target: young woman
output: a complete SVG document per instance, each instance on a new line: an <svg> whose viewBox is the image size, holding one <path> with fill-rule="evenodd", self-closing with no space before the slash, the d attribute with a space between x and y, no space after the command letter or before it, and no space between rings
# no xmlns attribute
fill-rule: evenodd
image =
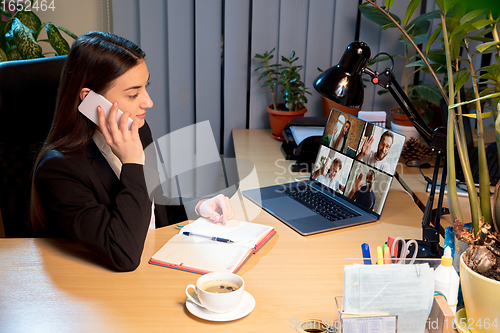
<svg viewBox="0 0 500 333"><path fill-rule="evenodd" d="M351 126L351 125L350 121L346 121L340 130L336 129L332 138L331 142L331 146L332 148L345 154L347 150L348 144L348 136Z"/></svg>
<svg viewBox="0 0 500 333"><path fill-rule="evenodd" d="M153 142L150 130L144 119L147 111L153 104L146 89L149 79L149 75L144 52L134 43L112 34L100 32L89 32L78 38L69 52L61 78L55 114L50 132L35 164L31 205L31 215L34 228L43 236L54 236L71 237L112 267L120 271L134 270L139 264L147 232L150 226L163 226L186 220L186 213L182 205L172 206L152 205L145 181L144 148ZM219 195L213 198L199 201L194 210L201 215L223 224L234 216L228 197ZM98 127L78 111L78 106L91 90L102 95L114 104L106 120L101 107L97 108L99 123ZM124 112L118 124L116 120L118 108ZM130 131L126 123L129 117L133 120Z"/></svg>

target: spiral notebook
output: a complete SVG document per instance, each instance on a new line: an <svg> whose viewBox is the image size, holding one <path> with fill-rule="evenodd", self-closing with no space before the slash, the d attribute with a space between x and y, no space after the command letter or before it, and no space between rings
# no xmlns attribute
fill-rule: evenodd
<svg viewBox="0 0 500 333"><path fill-rule="evenodd" d="M236 273L248 259L267 243L275 233L275 229L269 226L248 222L232 220L228 221L226 226L215 224L204 218L201 218L185 226L156 253L152 257L148 262L152 264L196 273L203 274L214 272L231 272ZM234 243L228 243L212 240L206 237L218 237L230 240ZM196 234L201 236L185 236L184 232Z"/></svg>

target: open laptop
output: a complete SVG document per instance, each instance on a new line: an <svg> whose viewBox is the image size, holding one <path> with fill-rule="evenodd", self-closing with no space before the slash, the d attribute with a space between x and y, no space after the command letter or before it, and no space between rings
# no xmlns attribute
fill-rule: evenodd
<svg viewBox="0 0 500 333"><path fill-rule="evenodd" d="M243 191L244 195L252 201L302 235L309 235L327 231L375 221L379 219L389 191L403 147L406 138L402 135L332 108L326 124L317 156L309 180L271 186ZM368 149L363 151L365 143Z"/></svg>

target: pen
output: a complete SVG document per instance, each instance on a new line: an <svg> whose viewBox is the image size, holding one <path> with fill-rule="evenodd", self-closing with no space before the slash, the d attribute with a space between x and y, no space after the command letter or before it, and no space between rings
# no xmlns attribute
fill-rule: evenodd
<svg viewBox="0 0 500 333"><path fill-rule="evenodd" d="M234 241L224 238L212 236L208 236L185 231L185 232L182 233L187 236L195 236L200 237L207 238L211 240L220 242L229 243L234 243Z"/></svg>
<svg viewBox="0 0 500 333"><path fill-rule="evenodd" d="M364 243L361 245L363 258L365 259L364 262L365 265L371 265L371 258L370 254L369 245L366 243Z"/></svg>
<svg viewBox="0 0 500 333"><path fill-rule="evenodd" d="M382 248L381 246L377 246L377 263L378 265L382 265L384 264Z"/></svg>

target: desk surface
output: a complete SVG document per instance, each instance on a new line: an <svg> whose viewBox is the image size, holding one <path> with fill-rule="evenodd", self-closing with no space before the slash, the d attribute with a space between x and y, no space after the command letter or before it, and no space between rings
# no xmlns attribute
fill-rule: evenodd
<svg viewBox="0 0 500 333"><path fill-rule="evenodd" d="M277 233L258 253L248 260L238 273L245 279L246 289L256 299L256 309L246 317L232 322L208 322L192 315L186 310L184 289L187 284L195 282L199 275L148 264L148 259L178 231L172 226L150 231L147 237L141 264L135 272L115 273L102 265L80 246L65 240L45 239L0 239L0 331L9 332L227 332L294 332L298 321L314 318L335 322L337 316L334 298L342 295L344 258L359 257L361 243L366 242L373 248L384 243L388 235L422 239L420 224L422 214L407 194L403 193L398 183L393 185L380 221L360 226L304 237L237 195L231 199L238 210L236 219L243 219L251 213L255 222L274 226ZM292 180L296 175L284 170L292 162L283 160L279 148L280 144L272 139L269 130L233 130L237 158L253 160L260 186ZM413 170L403 175L410 185L419 185L420 179ZM241 209L240 201L252 213ZM247 188L256 183L246 183Z"/></svg>

